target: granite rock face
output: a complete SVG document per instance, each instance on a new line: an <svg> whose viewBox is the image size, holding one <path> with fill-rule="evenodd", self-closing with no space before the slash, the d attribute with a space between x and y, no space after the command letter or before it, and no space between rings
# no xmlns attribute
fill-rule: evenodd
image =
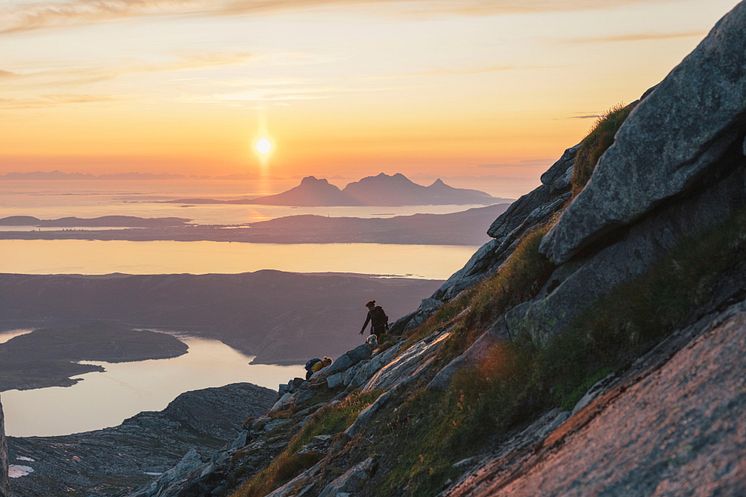
<svg viewBox="0 0 746 497"><path fill-rule="evenodd" d="M321 497L340 497L344 495L350 496L360 490L370 478L375 471L376 466L374 458L369 458L364 461L352 467L342 475L327 485L318 496Z"/></svg>
<svg viewBox="0 0 746 497"><path fill-rule="evenodd" d="M557 264L566 262L581 250L608 233L633 222L663 202L687 191L715 164L730 145L743 139L743 126L746 119L746 4L740 3L714 27L710 33L631 113L616 135L614 144L602 155L588 184L565 211L557 224L545 237L541 246L541 251Z"/></svg>
<svg viewBox="0 0 746 497"><path fill-rule="evenodd" d="M725 161L731 170L713 184L703 184L699 190L680 202L672 203L659 209L631 227L624 237L580 261L567 263L556 269L538 296L533 300L520 305L505 314L504 319L507 328L500 330L514 337L524 332L528 333L539 343L545 343L551 337L565 329L572 321L619 285L643 274L672 249L690 237L702 236L746 206L746 159L733 155L730 161Z"/></svg>
<svg viewBox="0 0 746 497"><path fill-rule="evenodd" d="M7 445L4 432L4 417L1 402L0 405L0 497L9 497L8 469Z"/></svg>
<svg viewBox="0 0 746 497"><path fill-rule="evenodd" d="M626 497L632 495L666 496L699 495L746 495L746 465L742 456L746 448L746 431L740 415L746 407L746 364L741 358L746 348L746 301L720 311L715 312L677 333L635 364L628 373L602 387L593 400L580 406L558 426L551 426L537 439L533 428L517 435L441 495L445 497L524 497L541 495Z"/></svg>

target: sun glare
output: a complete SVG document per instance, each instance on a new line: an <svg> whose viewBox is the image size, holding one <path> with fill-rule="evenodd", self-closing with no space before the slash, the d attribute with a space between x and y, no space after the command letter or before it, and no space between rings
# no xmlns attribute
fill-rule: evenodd
<svg viewBox="0 0 746 497"><path fill-rule="evenodd" d="M270 155L274 147L273 142L269 138L265 136L257 139L254 143L254 149L256 153L260 158L265 159Z"/></svg>

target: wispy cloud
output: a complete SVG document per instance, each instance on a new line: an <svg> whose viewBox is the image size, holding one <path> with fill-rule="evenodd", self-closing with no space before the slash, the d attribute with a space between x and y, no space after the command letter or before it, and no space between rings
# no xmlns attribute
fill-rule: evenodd
<svg viewBox="0 0 746 497"><path fill-rule="evenodd" d="M569 116L568 119L597 119L603 116L600 114L579 114L577 115Z"/></svg>
<svg viewBox="0 0 746 497"><path fill-rule="evenodd" d="M526 68L512 65L502 65L496 64L494 65L490 65L466 67L446 67L436 68L413 72L405 74L408 76L441 76L464 75L472 75L492 73L505 72L521 69L525 69Z"/></svg>
<svg viewBox="0 0 746 497"><path fill-rule="evenodd" d="M587 44L600 43L638 42L643 41L658 41L691 38L702 38L706 33L699 31L682 31L663 33L658 32L640 33L634 33L610 35L571 38L563 40L567 43Z"/></svg>
<svg viewBox="0 0 746 497"><path fill-rule="evenodd" d="M73 104L81 104L96 103L115 100L115 96L105 95L64 94L51 94L30 98L0 98L0 109L24 109L45 108L55 106Z"/></svg>
<svg viewBox="0 0 746 497"><path fill-rule="evenodd" d="M268 79L239 82L234 82L235 86L245 88L239 91L230 91L219 93L213 93L201 95L187 95L181 98L189 102L216 103L241 106L248 104L283 104L296 101L328 99L341 94L350 94L367 93L388 91L392 87L366 86L352 88L339 85L332 85L317 81L301 79L295 80L286 80Z"/></svg>
<svg viewBox="0 0 746 497"><path fill-rule="evenodd" d="M524 167L528 167L545 166L550 159L548 158L539 158L535 159L528 159L516 161L479 164L476 166L483 169L490 169L494 170L519 168Z"/></svg>
<svg viewBox="0 0 746 497"><path fill-rule="evenodd" d="M161 173L163 174L135 172L130 172L106 174L96 174L55 170L49 171L10 172L0 175L0 180L44 181L49 180L156 180L181 178L185 176L180 175Z"/></svg>
<svg viewBox="0 0 746 497"><path fill-rule="evenodd" d="M187 71L222 66L242 64L252 59L253 54L245 52L236 53L214 53L192 54L158 62L124 62L117 66L106 68L84 67L73 67L61 69L47 69L25 72L8 72L8 77L12 76L18 78L24 85L33 84L41 86L69 86L86 84L109 80L133 74ZM4 76L4 71L0 71L0 78Z"/></svg>
<svg viewBox="0 0 746 497"><path fill-rule="evenodd" d="M0 32L5 34L49 28L89 24L133 17L198 15L207 16L222 16L241 15L334 6L357 6L361 5L388 6L405 15L423 15L428 16L442 14L485 15L613 8L626 5L655 2L664 2L669 0L606 0L602 3L595 0L290 0L96 0L37 1L16 0L0 11Z"/></svg>
<svg viewBox="0 0 746 497"><path fill-rule="evenodd" d="M0 70L0 79L5 78L10 78L15 77L18 75L16 73L9 71L4 70Z"/></svg>

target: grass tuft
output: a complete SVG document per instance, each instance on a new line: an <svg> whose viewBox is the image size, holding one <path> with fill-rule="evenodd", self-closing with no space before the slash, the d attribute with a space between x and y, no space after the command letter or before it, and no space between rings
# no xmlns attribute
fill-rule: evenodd
<svg viewBox="0 0 746 497"><path fill-rule="evenodd" d="M314 437L323 434L333 435L339 433L348 427L362 410L369 405L380 395L380 391L373 391L362 393L358 391L348 396L339 403L322 408L309 419L303 427L290 441L286 449L271 461L267 467L248 480L234 493L232 497L263 497L275 489L291 480L315 464L321 459L321 455L311 453L301 454L297 452Z"/></svg>
<svg viewBox="0 0 746 497"><path fill-rule="evenodd" d="M613 107L597 120L591 131L581 143L575 158L572 182L572 190L573 196L577 195L585 186L592 174L601 155L613 144L616 133L636 104L625 105L617 105Z"/></svg>

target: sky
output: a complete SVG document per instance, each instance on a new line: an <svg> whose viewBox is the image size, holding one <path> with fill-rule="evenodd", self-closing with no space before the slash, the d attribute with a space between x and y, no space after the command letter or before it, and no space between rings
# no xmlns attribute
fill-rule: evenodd
<svg viewBox="0 0 746 497"><path fill-rule="evenodd" d="M568 147L583 139L597 116L616 104L631 102L666 75L738 1L734 0L370 0L0 0L0 174L55 170L96 175L135 173L221 179L239 184L261 177L291 182L307 175L323 176L340 185L368 174L401 172L423 183L442 177L454 185L481 188L498 195L516 197L538 184L538 176ZM253 144L262 137L272 142L271 154L261 157Z"/></svg>

